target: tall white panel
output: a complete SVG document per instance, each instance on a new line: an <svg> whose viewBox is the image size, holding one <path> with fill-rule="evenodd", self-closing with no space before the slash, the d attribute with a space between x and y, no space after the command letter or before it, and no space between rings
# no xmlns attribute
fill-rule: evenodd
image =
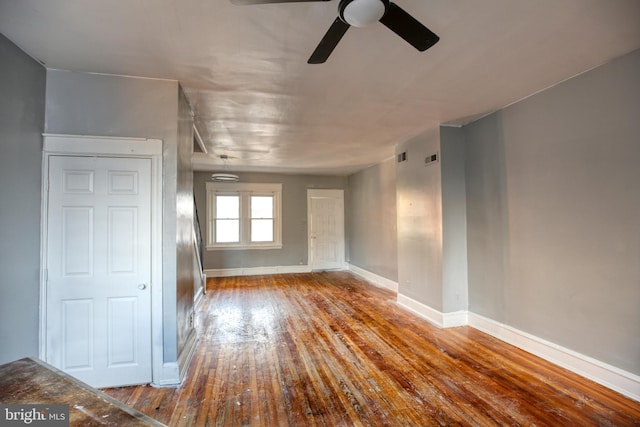
<svg viewBox="0 0 640 427"><path fill-rule="evenodd" d="M138 328L137 324L138 314L138 299L135 297L124 297L120 298L108 298L108 305L107 319L108 325L108 358L107 367L113 367L118 365L133 364L138 363L138 359L136 350L138 338L137 333Z"/></svg>
<svg viewBox="0 0 640 427"><path fill-rule="evenodd" d="M66 206L62 208L62 271L64 276L91 276L93 267L93 207L74 207Z"/></svg>
<svg viewBox="0 0 640 427"><path fill-rule="evenodd" d="M108 262L109 274L135 273L137 270L137 249L139 244L138 239L137 227L138 219L138 211L136 207L109 207L108 212Z"/></svg>
<svg viewBox="0 0 640 427"><path fill-rule="evenodd" d="M93 301L89 299L83 299L79 300L62 300L62 351L63 369L90 369L92 366L93 356L92 352L94 340L93 331Z"/></svg>

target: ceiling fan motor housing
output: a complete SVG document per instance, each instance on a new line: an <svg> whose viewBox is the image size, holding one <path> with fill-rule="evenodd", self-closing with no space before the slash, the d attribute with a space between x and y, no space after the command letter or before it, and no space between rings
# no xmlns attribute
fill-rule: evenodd
<svg viewBox="0 0 640 427"><path fill-rule="evenodd" d="M339 4L339 13L340 19L351 26L360 27L364 27L372 23L379 21L385 14L389 4L389 0L341 0Z"/></svg>

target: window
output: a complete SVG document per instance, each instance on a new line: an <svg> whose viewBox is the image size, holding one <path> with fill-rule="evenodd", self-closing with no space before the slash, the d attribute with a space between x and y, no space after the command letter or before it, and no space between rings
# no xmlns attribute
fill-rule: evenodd
<svg viewBox="0 0 640 427"><path fill-rule="evenodd" d="M281 184L223 183L208 182L207 187L207 237L206 246L208 250L225 249L266 249L281 248Z"/></svg>

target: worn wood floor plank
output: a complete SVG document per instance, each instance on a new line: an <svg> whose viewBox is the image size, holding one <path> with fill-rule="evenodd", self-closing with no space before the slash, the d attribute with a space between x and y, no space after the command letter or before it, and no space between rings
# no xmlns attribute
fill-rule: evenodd
<svg viewBox="0 0 640 427"><path fill-rule="evenodd" d="M493 426L500 425L541 426L640 426L640 404L606 388L469 327L440 330L395 305L395 294L375 287L346 272L318 273L208 279L208 292L199 314L200 340L185 381L179 388L158 389L146 386L104 390L112 396L169 426Z"/></svg>

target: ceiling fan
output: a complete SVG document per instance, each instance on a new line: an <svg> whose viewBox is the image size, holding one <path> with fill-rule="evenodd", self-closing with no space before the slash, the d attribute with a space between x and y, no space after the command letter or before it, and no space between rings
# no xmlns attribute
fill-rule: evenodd
<svg viewBox="0 0 640 427"><path fill-rule="evenodd" d="M394 32L418 50L423 52L439 41L438 36L394 3L388 0L340 0L338 8L338 16L330 27L309 59L307 63L312 64L324 63L328 58L350 26L363 27L378 21ZM232 4L241 5L266 4L278 3L330 1L329 0L231 0Z"/></svg>

